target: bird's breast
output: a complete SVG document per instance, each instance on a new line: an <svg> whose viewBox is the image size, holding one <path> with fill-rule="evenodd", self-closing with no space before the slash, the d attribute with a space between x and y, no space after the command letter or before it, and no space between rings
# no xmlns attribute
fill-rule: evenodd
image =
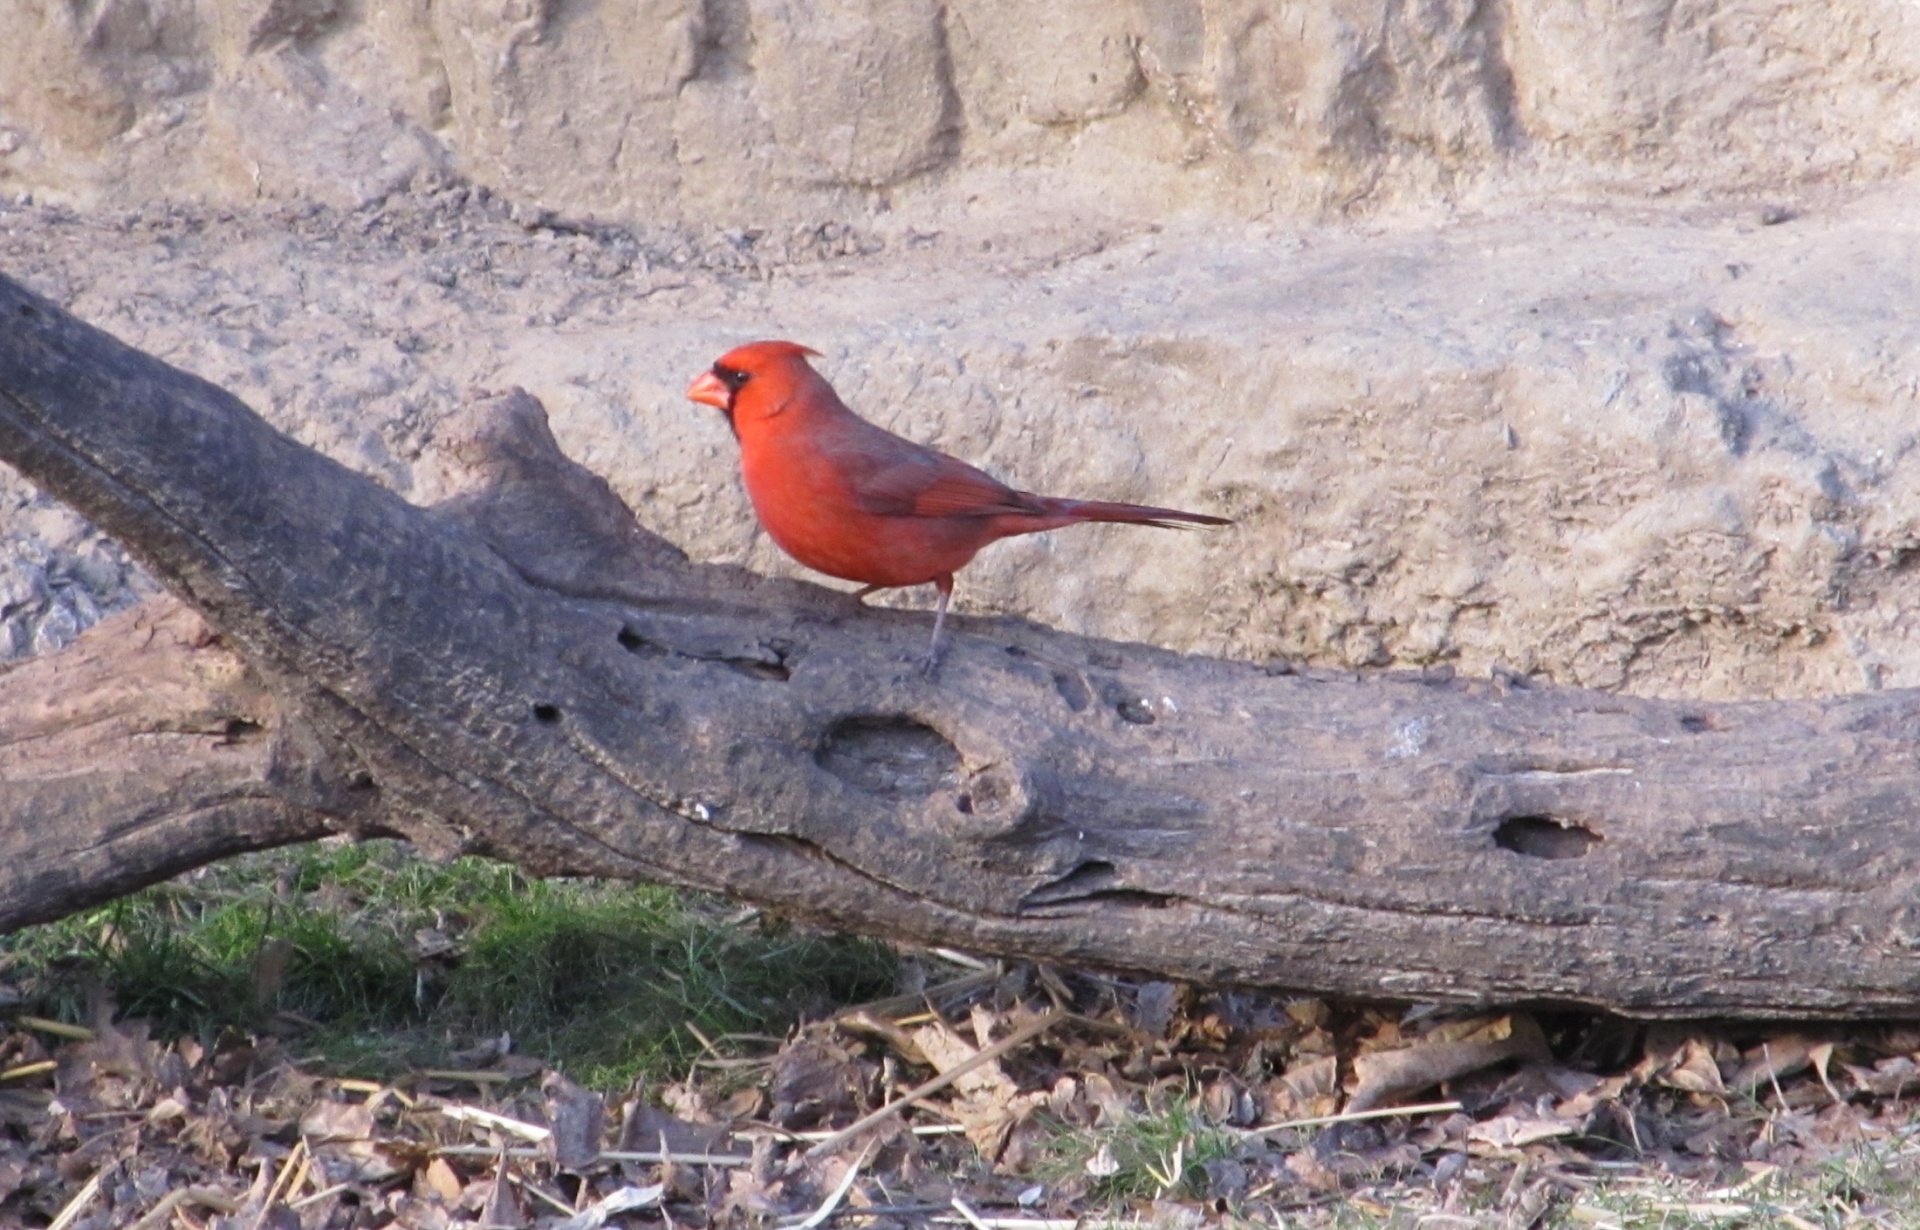
<svg viewBox="0 0 1920 1230"><path fill-rule="evenodd" d="M864 584L891 587L924 584L964 566L984 543L995 537L985 517L922 517L875 514L862 506L856 480L838 459L801 438L743 441L742 475L760 524L780 548L803 565L826 574Z"/></svg>

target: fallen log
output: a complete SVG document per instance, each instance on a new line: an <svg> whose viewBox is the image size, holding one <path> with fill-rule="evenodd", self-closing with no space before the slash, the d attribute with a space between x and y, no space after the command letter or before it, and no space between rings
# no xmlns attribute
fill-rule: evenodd
<svg viewBox="0 0 1920 1230"><path fill-rule="evenodd" d="M639 526L606 485L559 454L537 401L518 391L474 398L440 433L466 492L426 510L278 434L230 395L90 328L0 278L0 457L115 536L202 619L159 602L100 626L67 652L0 674L0 926L45 920L230 852L336 832L401 834L439 855L473 850L537 872L622 876L705 888L836 928L1186 979L1388 999L1581 1005L1646 1016L1898 1016L1920 1011L1920 691L1737 705L1655 701L1497 680L1297 672L1082 638L1015 620L961 620L938 678L916 673L926 617L865 609L827 589L693 563Z"/></svg>

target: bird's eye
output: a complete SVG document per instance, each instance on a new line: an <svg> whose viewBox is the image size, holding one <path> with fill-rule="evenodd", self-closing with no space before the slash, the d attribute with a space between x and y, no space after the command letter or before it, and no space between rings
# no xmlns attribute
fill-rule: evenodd
<svg viewBox="0 0 1920 1230"><path fill-rule="evenodd" d="M737 392L749 379L749 373L745 371L716 365L712 370L714 375L731 391Z"/></svg>

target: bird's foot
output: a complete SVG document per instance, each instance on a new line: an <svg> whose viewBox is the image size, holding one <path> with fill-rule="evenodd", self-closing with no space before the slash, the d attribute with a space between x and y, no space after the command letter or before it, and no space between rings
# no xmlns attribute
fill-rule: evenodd
<svg viewBox="0 0 1920 1230"><path fill-rule="evenodd" d="M944 655L944 646L934 646L919 661L917 667L917 673L924 678L931 680L936 677L938 669Z"/></svg>

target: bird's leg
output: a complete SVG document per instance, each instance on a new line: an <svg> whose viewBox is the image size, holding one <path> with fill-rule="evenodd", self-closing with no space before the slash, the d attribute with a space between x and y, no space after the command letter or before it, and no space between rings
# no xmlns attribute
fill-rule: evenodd
<svg viewBox="0 0 1920 1230"><path fill-rule="evenodd" d="M950 573L937 577L934 582L939 594L935 623L928 651L921 664L921 674L931 676L936 672L943 647L944 624L954 585L954 576Z"/></svg>
<svg viewBox="0 0 1920 1230"><path fill-rule="evenodd" d="M866 596L885 587L875 584L870 584L862 587L858 590L852 592L850 596L854 601L863 603Z"/></svg>

